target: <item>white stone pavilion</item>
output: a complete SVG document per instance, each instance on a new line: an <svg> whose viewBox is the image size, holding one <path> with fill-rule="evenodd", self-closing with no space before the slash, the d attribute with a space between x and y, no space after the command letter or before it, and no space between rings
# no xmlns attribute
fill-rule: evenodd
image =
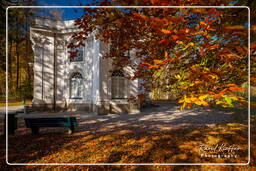
<svg viewBox="0 0 256 171"><path fill-rule="evenodd" d="M95 33L91 33L89 37L85 42L85 46L78 49L77 57L70 58L67 46L71 41L71 37L74 32L78 32L79 30L74 24L74 20L62 21L55 21L47 19L41 19L37 18L34 26L30 28L31 41L33 42L34 60L34 89L33 108L36 110L53 110L57 111L61 110L90 112L98 114L117 113L126 113L137 112L139 108L139 102L129 102L127 99L138 94L138 80L129 80L124 76L133 74L133 71L128 67L121 70L115 70L112 65L111 59L101 58L103 54L109 50L110 46L95 39Z"/></svg>

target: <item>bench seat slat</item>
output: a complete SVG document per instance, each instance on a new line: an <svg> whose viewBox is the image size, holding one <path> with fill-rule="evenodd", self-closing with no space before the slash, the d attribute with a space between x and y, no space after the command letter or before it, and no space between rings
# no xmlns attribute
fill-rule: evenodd
<svg viewBox="0 0 256 171"><path fill-rule="evenodd" d="M49 127L68 127L74 129L72 128L77 127L77 121L75 117L57 117L53 118L25 118L25 121L26 127L33 129L32 128Z"/></svg>

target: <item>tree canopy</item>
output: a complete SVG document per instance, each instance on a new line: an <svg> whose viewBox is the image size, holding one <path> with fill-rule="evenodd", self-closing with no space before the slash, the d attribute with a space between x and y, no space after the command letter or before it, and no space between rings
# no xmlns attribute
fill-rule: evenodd
<svg viewBox="0 0 256 171"><path fill-rule="evenodd" d="M129 79L140 78L144 80L142 84L148 92L159 88L163 91L168 92L175 90L179 102L182 110L186 107L190 108L193 104L206 106L213 105L221 105L225 107L237 105L248 105L246 96L242 96L239 92L245 90L241 86L248 82L248 8L242 8L154 8L85 8L83 16L76 20L76 24L82 31L73 35L73 39L80 42L76 45L70 44L70 47L81 46L91 32L97 30L96 38L111 45L116 50L111 50L104 55L104 57L113 59L115 68L128 66L135 70L135 75ZM143 0L145 1L111 1L105 0L96 2L89 5L140 5L179 6L187 4L192 5L209 5L197 0L189 0L181 2L177 1ZM217 0L212 0L210 5L230 5L231 1L227 1L223 4ZM136 49L134 55L136 59L132 58L127 55L132 49ZM251 42L252 54L255 50L255 44ZM255 84L256 77L252 75L251 79ZM143 97L143 94L139 94L138 97Z"/></svg>

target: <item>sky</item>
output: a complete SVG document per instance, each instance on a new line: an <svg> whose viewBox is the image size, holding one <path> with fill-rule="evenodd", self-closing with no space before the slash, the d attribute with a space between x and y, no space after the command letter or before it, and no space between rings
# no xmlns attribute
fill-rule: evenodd
<svg viewBox="0 0 256 171"><path fill-rule="evenodd" d="M75 6L84 5L88 5L94 1L92 0L35 0L37 6ZM62 14L62 20L73 20L79 18L83 15L83 8L75 8L69 7L71 8L65 8L53 9L61 12ZM38 13L39 16L44 16L48 17L50 15L49 13L49 9L47 9L43 8L45 9L40 9ZM238 2L236 1L232 2L230 2L229 5L234 5ZM96 1L98 0L94 0Z"/></svg>
<svg viewBox="0 0 256 171"><path fill-rule="evenodd" d="M93 1L91 0L36 0L36 5L39 6L79 6L80 4L84 5L89 4ZM83 12L83 8L75 8L69 7L71 8L66 8L56 9L54 10L59 10L62 14L62 20L71 20L76 19L82 16ZM40 9L39 16L48 16L49 14L49 9Z"/></svg>

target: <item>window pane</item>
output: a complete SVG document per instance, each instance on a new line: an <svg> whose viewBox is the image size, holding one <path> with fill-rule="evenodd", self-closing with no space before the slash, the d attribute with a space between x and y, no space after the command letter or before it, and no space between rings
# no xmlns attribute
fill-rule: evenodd
<svg viewBox="0 0 256 171"><path fill-rule="evenodd" d="M119 79L119 98L124 98L125 88L124 79L125 78L121 77Z"/></svg>
<svg viewBox="0 0 256 171"><path fill-rule="evenodd" d="M113 77L112 80L112 97L114 98L118 98L118 92L117 94L118 87L118 83L117 85L118 82L116 81L118 81L116 77Z"/></svg>
<svg viewBox="0 0 256 171"><path fill-rule="evenodd" d="M128 81L124 76L123 72L119 70L118 71L114 71L112 74L112 85L111 90L112 94L112 98L127 98L128 96Z"/></svg>
<svg viewBox="0 0 256 171"><path fill-rule="evenodd" d="M128 80L127 79L124 79L124 98L128 98L128 92L129 88L128 85L129 87Z"/></svg>
<svg viewBox="0 0 256 171"><path fill-rule="evenodd" d="M70 49L72 50L70 51L77 52L76 55L77 56L75 56L71 58L70 57L70 62L72 62L83 61L84 51L84 47L82 46L79 47Z"/></svg>

